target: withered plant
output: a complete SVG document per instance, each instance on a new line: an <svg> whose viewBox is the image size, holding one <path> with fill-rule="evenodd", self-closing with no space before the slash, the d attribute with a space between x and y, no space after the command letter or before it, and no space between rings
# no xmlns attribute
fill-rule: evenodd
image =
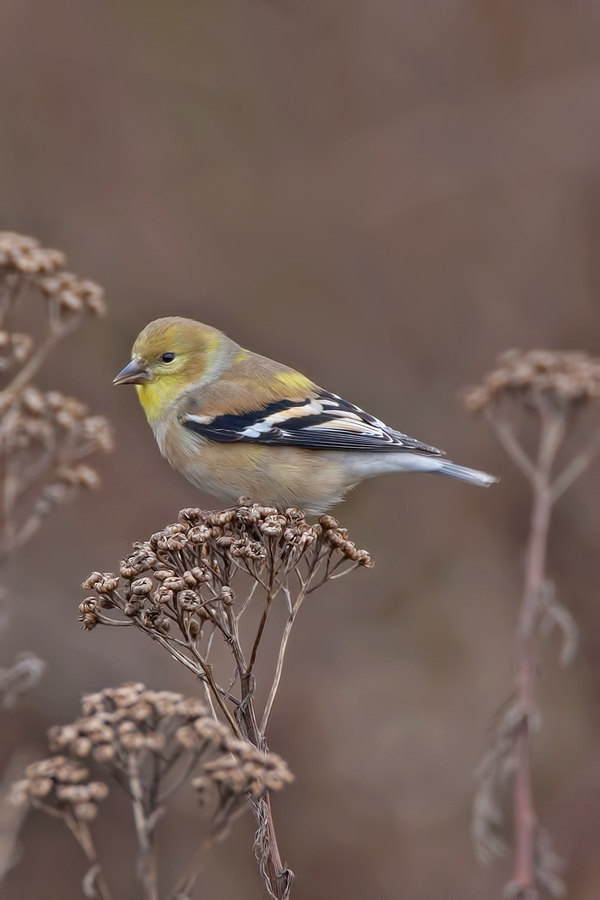
<svg viewBox="0 0 600 900"><path fill-rule="evenodd" d="M60 251L42 247L35 238L0 230L0 565L31 538L51 509L71 498L82 488L95 488L98 483L98 474L82 460L99 450L108 451L112 446L112 436L107 420L99 416L90 416L80 401L55 391L41 392L32 382L51 351L88 318L103 315L105 308L102 288L94 282L82 279L64 269L65 257ZM17 697L35 684L44 670L44 663L34 653L26 652L19 655L12 666L0 669L0 692L4 706L12 705ZM5 791L0 790L0 843L4 848L0 854L0 883L11 863L19 820L5 804ZM8 616L3 609L0 628L5 627Z"/></svg>
<svg viewBox="0 0 600 900"><path fill-rule="evenodd" d="M131 627L154 640L198 678L214 721L225 723L237 739L248 743L262 753L268 752L267 727L281 679L287 645L294 623L305 598L327 582L371 562L369 555L356 547L335 519L323 515L317 524L310 525L298 509L278 510L253 504L242 497L237 507L215 512L184 508L179 515L179 522L134 545L132 554L122 561L119 574L94 572L83 585L94 593L80 604L81 623L88 631L99 625ZM289 897L293 875L281 860L274 828L268 789L258 797L250 791L249 800L258 825L254 848L264 882L270 895L278 900ZM264 682L258 680L258 669Z"/></svg>
<svg viewBox="0 0 600 900"><path fill-rule="evenodd" d="M530 483L533 496L523 592L516 635L515 690L497 724L490 749L479 769L479 787L474 806L473 832L480 857L485 860L506 853L498 788L508 778L512 779L515 855L513 878L505 893L516 900L536 900L541 887L558 896L565 891L561 876L562 862L553 850L549 835L539 824L533 803L531 769L531 742L539 719L536 702L536 676L540 637L556 625L563 637L561 661L567 665L576 651L577 633L571 614L557 600L554 586L546 573L547 541L553 506L565 491L583 474L600 450L600 431L596 431L558 465L557 457L579 414L600 397L600 361L580 352L555 352L539 350L527 352L510 351L500 355L497 368L485 377L481 386L471 388L464 397L467 410L483 413L492 425L499 442ZM523 418L536 422L537 446L533 454L528 453L517 431L527 426Z"/></svg>
<svg viewBox="0 0 600 900"><path fill-rule="evenodd" d="M98 768L129 795L139 850L138 870L146 899L159 900L155 831L170 799L180 790L195 791L199 802L209 813L210 823L206 837L168 896L180 900L190 897L202 868L204 851L223 836L234 818L245 805L246 797L257 803L267 791L278 790L293 779L285 763L274 754L258 750L253 744L236 736L227 724L217 721L203 702L174 692L147 690L143 684L131 683L82 697L82 716L70 725L53 727L49 733L49 749L58 755L28 765L25 778L13 784L12 800L15 807L32 806L63 820L80 845L90 866L83 883L85 896L111 900L111 893L95 845L91 824L97 815L98 803L108 795L108 786L104 781L90 780L90 767Z"/></svg>
<svg viewBox="0 0 600 900"><path fill-rule="evenodd" d="M100 416L89 416L84 403L55 391L43 393L32 384L43 363L57 344L74 331L90 316L103 316L105 309L102 287L62 269L66 259L60 251L42 248L36 239L9 232L0 232L0 561L21 546L35 533L43 518L58 504L70 499L78 489L96 487L99 481L96 472L80 461L99 450L108 451L112 446L112 436L107 420ZM27 311L36 331L35 335L15 330L14 324L24 302L37 305Z"/></svg>

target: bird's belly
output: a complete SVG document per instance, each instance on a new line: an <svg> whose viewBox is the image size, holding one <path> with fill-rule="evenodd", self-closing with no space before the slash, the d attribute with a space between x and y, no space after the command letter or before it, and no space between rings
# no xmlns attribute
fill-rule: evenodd
<svg viewBox="0 0 600 900"><path fill-rule="evenodd" d="M350 487L337 466L331 461L308 451L291 448L265 447L247 444L212 444L208 441L198 453L198 444L194 457L189 459L181 471L196 486L231 503L236 502L242 495L265 505L273 505L280 509L296 506L311 514L318 514L329 509L341 500L346 490Z"/></svg>

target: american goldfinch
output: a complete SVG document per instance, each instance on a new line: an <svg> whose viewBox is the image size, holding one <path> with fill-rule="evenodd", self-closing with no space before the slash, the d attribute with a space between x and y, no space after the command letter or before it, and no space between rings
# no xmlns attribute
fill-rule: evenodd
<svg viewBox="0 0 600 900"><path fill-rule="evenodd" d="M393 429L356 406L323 389L295 370L246 350L214 328L186 318L168 317L150 322L136 339L130 363L115 377L114 384L135 384L140 400L161 452L173 467L200 488L233 504L241 496L282 509L294 505L311 514L320 514L341 501L348 490L367 477L390 472L423 471L449 476L484 487L498 480L488 474L454 464L443 458L443 452Z"/></svg>

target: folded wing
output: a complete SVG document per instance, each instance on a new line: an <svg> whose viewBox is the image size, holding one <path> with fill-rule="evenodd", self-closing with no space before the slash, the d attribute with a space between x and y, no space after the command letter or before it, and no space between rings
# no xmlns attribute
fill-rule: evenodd
<svg viewBox="0 0 600 900"><path fill-rule="evenodd" d="M388 427L384 423L334 394L319 389L314 395L303 400L280 400L253 411L237 415L206 416L189 414L182 415L181 424L204 439L219 442L244 442L311 449L382 452L415 452L442 457L441 451Z"/></svg>

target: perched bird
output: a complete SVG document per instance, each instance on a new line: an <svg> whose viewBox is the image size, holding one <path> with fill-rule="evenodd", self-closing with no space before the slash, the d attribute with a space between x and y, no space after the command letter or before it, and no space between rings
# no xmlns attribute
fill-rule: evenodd
<svg viewBox="0 0 600 900"><path fill-rule="evenodd" d="M367 477L390 472L423 471L449 476L480 486L491 486L497 479L482 472L460 466L443 458L443 452L393 429L342 398L323 389L295 370L246 350L214 328L186 318L168 317L150 322L136 339L130 363L115 377L114 384L136 384L138 395L161 451L173 467L200 488L231 503L243 496L281 509L294 505L311 514L320 514L341 501L348 490Z"/></svg>

